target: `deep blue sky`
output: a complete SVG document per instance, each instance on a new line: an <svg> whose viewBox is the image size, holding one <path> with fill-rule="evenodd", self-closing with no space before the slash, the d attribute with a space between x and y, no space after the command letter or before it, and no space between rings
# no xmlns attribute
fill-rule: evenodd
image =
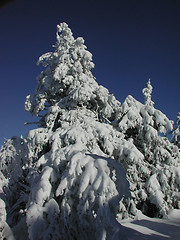
<svg viewBox="0 0 180 240"><path fill-rule="evenodd" d="M129 94L135 97L139 101L143 102L142 89L149 78L151 78L153 89L153 100L155 103L155 107L159 109L171 119L175 120L177 113L180 109L180 0L125 0L121 1L103 0L17 0L0 8L0 124L0 146L4 142L3 137L8 138L17 135L25 135L30 128L34 128L36 126L23 126L24 122L36 120L30 114L24 111L24 102L27 95L34 92L36 85L36 78L41 70L36 64L39 56L53 49L52 46L55 42L56 25L62 22L66 22L72 30L75 37L82 36L88 49L93 55L95 66L93 71L98 83L106 87L122 102Z"/></svg>

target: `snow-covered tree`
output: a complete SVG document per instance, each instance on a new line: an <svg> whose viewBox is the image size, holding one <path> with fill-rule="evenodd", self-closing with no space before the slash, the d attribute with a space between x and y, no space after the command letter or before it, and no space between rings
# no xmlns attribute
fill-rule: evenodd
<svg viewBox="0 0 180 240"><path fill-rule="evenodd" d="M145 87L142 92L143 92L145 100L145 105L153 106L154 104L154 103L151 98L152 90L153 89L151 84L150 79L149 79Z"/></svg>
<svg viewBox="0 0 180 240"><path fill-rule="evenodd" d="M1 214L3 220L8 219L4 223L4 228L2 232L2 239L14 239L12 232L8 225L13 226L20 222L23 218L24 214L24 210L28 197L29 192L30 190L28 180L26 177L29 170L27 167L29 164L29 160L27 156L28 152L28 149L23 139L18 137L13 137L6 141L0 152L0 195L1 199L0 200Z"/></svg>
<svg viewBox="0 0 180 240"><path fill-rule="evenodd" d="M172 130L173 126L171 121L160 111L154 108L153 103L151 99L152 87L149 80L146 86L143 90L143 93L145 97L145 104L142 104L136 100L132 96L128 96L122 105L120 114L118 113L117 119L119 119L118 124L116 122L116 127L125 134L125 138L130 140L142 154L143 157L136 161L132 158L127 157L120 159L124 166L127 170L127 174L130 185L131 194L137 207L143 211L146 214L150 216L165 216L171 208L179 208L180 200L178 192L180 191L180 156L177 147L170 143L170 141L165 137L167 130Z"/></svg>
<svg viewBox="0 0 180 240"><path fill-rule="evenodd" d="M177 148L180 148L180 112L178 112L177 117L176 123L172 133L173 137L172 135L172 142L179 147Z"/></svg>
<svg viewBox="0 0 180 240"><path fill-rule="evenodd" d="M57 41L55 45L55 52L46 54L39 58L39 62L45 67L38 78L38 84L35 94L30 95L26 98L25 109L31 113L40 116L39 128L29 131L25 139L18 140L11 150L9 155L1 153L1 170L6 179L11 175L15 176L14 191L9 182L7 188L9 192L3 196L8 211L13 213L7 216L7 221L12 229L15 237L20 239L112 239L121 235L121 226L116 219L117 212L121 211L124 200L130 197L129 186L125 172L120 163L114 159L114 151L124 154L123 149L126 141L135 157L139 158L139 152L133 144L125 140L123 135L110 124L114 119L121 105L107 89L97 84L91 70L94 65L92 61L92 55L86 49L83 38L74 38L70 29L67 24L63 23L57 26ZM9 204L10 196L20 188L23 196L14 197L13 203ZM132 203L128 200L129 211L133 213ZM4 146L8 149L12 144L11 139ZM19 233L19 229L23 230L23 236ZM17 168L12 167L17 163Z"/></svg>
<svg viewBox="0 0 180 240"><path fill-rule="evenodd" d="M0 156L0 203L1 215L0 236L5 237L9 234L19 240L76 239L81 240L90 239L126 239L117 218L125 217L130 213L133 217L136 213L136 207L140 209L145 213L152 216L156 214L165 215L171 207L180 207L179 196L180 173L179 169L179 152L177 146L171 144L167 138L161 136L160 133L166 133L167 129L172 129L172 122L162 113L154 108L151 98L152 88L150 80L143 91L145 98L145 104L140 103L132 97L128 96L122 106L108 90L97 83L91 71L94 66L91 53L86 48L83 38L74 38L71 30L66 23L61 23L57 28L57 41L54 46L55 51L42 55L39 59L38 64L42 64L44 68L38 78L38 84L34 94L27 96L24 108L33 115L37 115L40 119L38 128L30 131L24 139L15 137L7 141L1 149Z"/></svg>
<svg viewBox="0 0 180 240"><path fill-rule="evenodd" d="M119 106L120 103L113 97L115 96L109 94L108 90L103 87L98 85L91 71L94 66L92 59L92 54L86 50L87 48L84 44L84 40L81 36L74 40L71 30L65 22L57 26L57 41L55 45L55 51L44 54L39 59L38 64L42 64L45 68L38 77L38 85L35 94L27 96L25 106L26 110L34 114L38 115L41 110L49 109L49 112L45 119L46 125L53 125L52 121L57 121L58 108L56 107L56 115L54 112L55 106L57 106L64 109L72 110L77 107L85 107L99 113L103 120L103 117L112 119L116 110Z"/></svg>

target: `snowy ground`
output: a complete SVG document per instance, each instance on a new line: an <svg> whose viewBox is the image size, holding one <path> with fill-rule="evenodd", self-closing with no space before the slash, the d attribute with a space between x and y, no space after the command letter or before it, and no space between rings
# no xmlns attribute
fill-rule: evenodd
<svg viewBox="0 0 180 240"><path fill-rule="evenodd" d="M180 210L173 210L166 220L165 219L151 218L147 217L140 212L139 212L138 216L136 220L129 219L121 220L120 222L123 227L123 237L122 234L121 230L120 233L120 239L122 240L126 239L127 240L180 240ZM16 230L20 230L18 234L17 233L15 234L19 237L15 239L11 231L7 225L5 231L5 232L7 240L11 240L24 239L22 235L22 230L18 229ZM119 240L118 236L117 238L114 238Z"/></svg>
<svg viewBox="0 0 180 240"><path fill-rule="evenodd" d="M173 210L169 215L167 219L148 218L140 213L139 214L137 219L136 220L128 219L120 221L120 222L125 228L125 235L127 236L128 240L171 240L169 239L176 240L180 240L180 210Z"/></svg>

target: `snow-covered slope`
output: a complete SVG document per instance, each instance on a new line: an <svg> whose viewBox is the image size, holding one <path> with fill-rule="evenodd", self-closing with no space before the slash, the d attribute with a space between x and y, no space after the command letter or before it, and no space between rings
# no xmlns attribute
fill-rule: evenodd
<svg viewBox="0 0 180 240"><path fill-rule="evenodd" d="M124 226L123 230L128 240L179 240L180 238L180 210L172 210L169 214L166 219L152 218L150 218L144 215L140 212L137 213L136 219L133 220L131 219L120 220L121 225Z"/></svg>

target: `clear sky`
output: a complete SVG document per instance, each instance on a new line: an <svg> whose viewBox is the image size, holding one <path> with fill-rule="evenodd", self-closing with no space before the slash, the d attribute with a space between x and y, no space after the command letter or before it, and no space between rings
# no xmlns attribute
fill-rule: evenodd
<svg viewBox="0 0 180 240"><path fill-rule="evenodd" d="M36 85L36 78L42 68L35 66L40 55L53 50L52 46L56 40L56 25L62 22L66 22L73 31L75 38L80 36L84 38L89 51L93 54L93 60L95 64L94 74L98 83L109 89L110 93L113 93L120 102L124 101L127 95L131 95L143 103L142 90L149 78L151 78L153 89L152 99L155 103L155 107L167 115L170 119L175 120L178 111L180 111L180 0L175 0L91 0L16 0L0 8L0 126L0 145L2 145L4 137L8 138L15 136L25 135L30 128L34 128L35 126L24 126L24 122L33 121L37 120L24 110L24 103L26 96L34 92Z"/></svg>

